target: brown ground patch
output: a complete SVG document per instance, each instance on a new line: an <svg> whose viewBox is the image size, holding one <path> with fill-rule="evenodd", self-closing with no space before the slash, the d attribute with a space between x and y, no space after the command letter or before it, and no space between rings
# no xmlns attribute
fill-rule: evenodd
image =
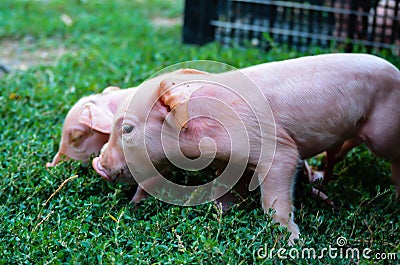
<svg viewBox="0 0 400 265"><path fill-rule="evenodd" d="M24 40L20 41L16 40L2 40L0 43L0 64L11 70L25 70L34 65L52 65L56 63L61 56L69 52L66 48L61 46L48 48L40 47L32 40Z"/></svg>
<svg viewBox="0 0 400 265"><path fill-rule="evenodd" d="M71 51L62 46L54 47L40 47L33 38L26 37L22 40L12 40L10 39L0 40L0 79L4 73L4 69L9 69L10 71L17 70L25 70L34 65L52 65L57 63L61 56ZM154 26L158 28L172 27L178 25L182 25L182 17L169 18L161 17L156 17L151 20Z"/></svg>

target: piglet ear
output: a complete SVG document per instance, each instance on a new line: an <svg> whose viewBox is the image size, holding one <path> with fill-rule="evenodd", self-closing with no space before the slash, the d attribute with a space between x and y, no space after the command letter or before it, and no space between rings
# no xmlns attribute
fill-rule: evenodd
<svg viewBox="0 0 400 265"><path fill-rule="evenodd" d="M160 82L160 86L158 90L158 95L161 101L164 105L168 107L174 118L175 119L165 119L170 125L177 126L179 129L187 127L187 123L189 119L188 106L188 102L193 92L194 92L202 87L201 83L183 82L180 80L167 78Z"/></svg>
<svg viewBox="0 0 400 265"><path fill-rule="evenodd" d="M80 149L82 144L88 137L88 133L84 132L86 131L78 130L73 130L69 132L69 145L71 145L75 150L79 150Z"/></svg>
<svg viewBox="0 0 400 265"><path fill-rule="evenodd" d="M196 70L197 69L186 68L185 69L181 69L177 71L178 73L185 74L209 74L208 72Z"/></svg>
<svg viewBox="0 0 400 265"><path fill-rule="evenodd" d="M111 131L114 117L111 112L107 111L108 110L103 110L94 104L92 103L89 103L85 104L80 114L79 118L79 122L97 131L108 134L111 134Z"/></svg>
<svg viewBox="0 0 400 265"><path fill-rule="evenodd" d="M114 91L120 90L120 88L115 86L110 86L106 88L102 91L102 94L106 94Z"/></svg>

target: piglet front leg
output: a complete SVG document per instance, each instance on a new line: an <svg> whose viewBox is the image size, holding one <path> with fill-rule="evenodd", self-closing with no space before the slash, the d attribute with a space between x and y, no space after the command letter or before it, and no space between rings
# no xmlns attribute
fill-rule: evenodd
<svg viewBox="0 0 400 265"><path fill-rule="evenodd" d="M259 177L261 193L261 201L264 212L267 213L269 209L276 210L272 218L283 226L287 227L291 234L289 240L289 244L294 244L295 239L299 239L300 232L298 226L295 224L293 216L293 189L294 181L299 155L293 144L287 145L280 144L278 143L272 165L270 169L261 165L260 164L256 170Z"/></svg>
<svg viewBox="0 0 400 265"><path fill-rule="evenodd" d="M137 189L135 193L130 202L132 204L136 204L149 197L149 195L146 190L150 189L154 190L157 186L160 186L160 176L154 176L156 177L151 177L140 183L138 183Z"/></svg>
<svg viewBox="0 0 400 265"><path fill-rule="evenodd" d="M133 197L130 202L132 204L137 204L148 197L149 196L147 192L139 185L138 184L137 189Z"/></svg>

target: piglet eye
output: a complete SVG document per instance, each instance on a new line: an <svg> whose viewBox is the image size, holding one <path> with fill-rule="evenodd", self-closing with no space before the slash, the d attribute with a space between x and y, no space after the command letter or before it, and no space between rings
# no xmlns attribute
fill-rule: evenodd
<svg viewBox="0 0 400 265"><path fill-rule="evenodd" d="M131 133L134 129L134 126L130 125L123 125L121 129L123 134L127 134Z"/></svg>

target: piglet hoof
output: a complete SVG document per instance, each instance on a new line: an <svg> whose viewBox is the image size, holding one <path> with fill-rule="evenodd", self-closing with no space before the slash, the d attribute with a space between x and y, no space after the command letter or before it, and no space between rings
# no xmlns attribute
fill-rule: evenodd
<svg viewBox="0 0 400 265"><path fill-rule="evenodd" d="M295 222L292 219L288 220L285 218L281 218L275 215L274 214L273 220L278 223L282 226L287 228L287 229L290 233L289 239L288 241L288 245L292 246L300 243L301 245L301 242L299 242L300 238L300 232L299 228ZM281 239L283 235L280 235L279 239Z"/></svg>
<svg viewBox="0 0 400 265"><path fill-rule="evenodd" d="M302 242L300 240L300 234L298 226L294 223L292 223L288 225L288 228L291 233L290 238L289 236L288 244L291 246L298 245L302 245Z"/></svg>
<svg viewBox="0 0 400 265"><path fill-rule="evenodd" d="M136 212L139 208L140 210L140 201L138 201L133 198L130 200L130 204L133 205L133 211Z"/></svg>
<svg viewBox="0 0 400 265"><path fill-rule="evenodd" d="M145 199L146 198L142 198L140 199L136 198L136 196L135 196L130 200L130 204L135 204L136 205L140 203L141 201Z"/></svg>
<svg viewBox="0 0 400 265"><path fill-rule="evenodd" d="M332 208L333 212L338 212L339 210L339 208L335 205L333 201L329 199L325 199L327 200L324 200L324 203L328 206Z"/></svg>
<svg viewBox="0 0 400 265"><path fill-rule="evenodd" d="M321 171L312 171L310 181L311 185L312 184L322 185L320 184L323 183L325 179L324 178L324 173Z"/></svg>
<svg viewBox="0 0 400 265"><path fill-rule="evenodd" d="M136 204L140 203L140 202L148 197L148 193L142 188L138 185L137 190L135 194L131 200L130 203L132 204Z"/></svg>
<svg viewBox="0 0 400 265"><path fill-rule="evenodd" d="M312 188L312 194L317 198L323 201L326 205L330 207L335 211L339 210L338 209L336 205L334 203L326 194L322 192L318 189L314 188Z"/></svg>

